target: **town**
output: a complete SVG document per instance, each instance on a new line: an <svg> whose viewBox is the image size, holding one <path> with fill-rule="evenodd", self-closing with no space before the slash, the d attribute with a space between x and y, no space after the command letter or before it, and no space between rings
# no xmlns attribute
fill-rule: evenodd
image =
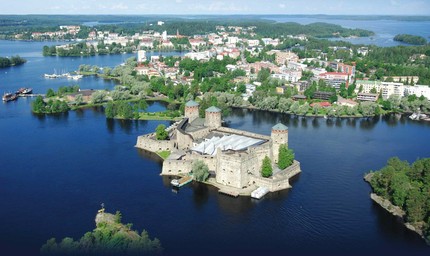
<svg viewBox="0 0 430 256"><path fill-rule="evenodd" d="M88 38L80 42L43 48L44 55L73 56L80 55L111 54L127 52L137 52L136 59L114 69L82 65L79 70L81 74L96 75L120 80L123 84L120 90L124 97L115 97L124 100L133 100L133 94L146 97L153 95L163 96L183 105L188 100L198 98L203 101L202 105L206 106L213 97L223 95L224 102L210 103L224 110L228 107L245 107L300 115L332 117L351 116L370 116L391 112L404 112L412 114L411 118L419 120L430 120L425 113L430 112L429 70L424 68L429 58L426 54L428 46L423 46L417 50L394 49L371 46L354 45L340 42L319 39L305 34L283 35L278 38L262 37L256 33L258 26L215 26L215 32L199 35L183 36L178 28L175 34L170 35L163 28L164 20L150 25L158 28L128 35L107 31L87 30ZM75 36L82 31L80 26L61 26L59 31L42 33L34 32L30 35L34 38L70 35ZM379 60L395 51L400 51L397 57L393 57L385 63ZM107 92L106 98L93 103L101 103L112 98ZM163 56L163 52L173 52L175 56ZM92 92L85 92L89 103L90 97ZM156 56L151 52L159 52ZM140 89L133 88L137 84Z"/></svg>

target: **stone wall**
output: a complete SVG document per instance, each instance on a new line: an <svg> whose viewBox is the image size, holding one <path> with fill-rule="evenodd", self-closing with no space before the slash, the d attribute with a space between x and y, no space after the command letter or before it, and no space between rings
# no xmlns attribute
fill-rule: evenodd
<svg viewBox="0 0 430 256"><path fill-rule="evenodd" d="M179 175L189 173L191 170L193 161L191 160L172 160L166 159L168 160L164 160L161 175Z"/></svg>
<svg viewBox="0 0 430 256"><path fill-rule="evenodd" d="M249 132L235 129L224 127L220 127L215 130L218 131L226 133L232 133L234 134L246 136L259 139L266 140L270 140L271 138L271 137L259 134Z"/></svg>
<svg viewBox="0 0 430 256"><path fill-rule="evenodd" d="M273 176L268 178L266 178L259 176L252 175L250 178L251 183L253 183L258 186L268 188L270 192L278 191L284 189L291 188L291 186L289 182L289 179L301 172L300 166L299 162L294 160L293 164L285 169L279 172Z"/></svg>
<svg viewBox="0 0 430 256"><path fill-rule="evenodd" d="M207 136L207 134L208 136L211 130L210 128L202 128L204 129L195 130L197 131L189 132L189 134L195 139L193 140L197 140Z"/></svg>
<svg viewBox="0 0 430 256"><path fill-rule="evenodd" d="M153 152L162 151L170 151L174 149L175 142L171 140L156 140L155 137L155 133L150 133L152 134L141 135L143 136L138 136L136 145L135 146L142 149Z"/></svg>

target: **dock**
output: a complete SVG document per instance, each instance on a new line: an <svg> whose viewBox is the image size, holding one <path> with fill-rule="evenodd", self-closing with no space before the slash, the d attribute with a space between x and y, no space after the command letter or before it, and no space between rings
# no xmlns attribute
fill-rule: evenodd
<svg viewBox="0 0 430 256"><path fill-rule="evenodd" d="M37 96L45 97L45 94L17 94L18 97L39 97Z"/></svg>
<svg viewBox="0 0 430 256"><path fill-rule="evenodd" d="M193 180L193 176L188 176L188 175L184 177L183 177L178 180L179 179L173 179L171 182L172 185L179 188L180 187L181 187L189 183Z"/></svg>
<svg viewBox="0 0 430 256"><path fill-rule="evenodd" d="M234 197L238 197L239 196L239 192L231 190L224 188L220 189L218 192L221 194L223 194Z"/></svg>

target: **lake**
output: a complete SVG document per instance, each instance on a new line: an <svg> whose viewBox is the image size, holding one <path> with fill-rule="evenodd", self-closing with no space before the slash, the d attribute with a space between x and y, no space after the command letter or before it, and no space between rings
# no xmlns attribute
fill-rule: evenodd
<svg viewBox="0 0 430 256"><path fill-rule="evenodd" d="M214 188L194 183L180 189L178 193L172 191L169 177L160 177L161 161L153 154L134 148L137 136L154 131L158 124L170 125L165 121L137 121L107 120L101 108L73 111L67 114L52 116L37 116L30 112L32 98L0 104L0 164L0 251L9 254L37 255L41 246L51 237L59 239L69 236L77 239L95 227L94 217L103 202L109 212L122 211L124 223L133 223L133 229L146 229L152 237L159 238L167 254L219 254L268 253L317 254L386 254L429 255L430 249L420 237L404 228L396 219L376 205L369 199L370 187L362 180L365 172L381 168L390 157L395 156L411 162L418 158L429 157L430 123L420 123L401 116L390 116L365 119L342 119L300 118L274 113L236 109L225 119L228 126L268 135L272 126L281 122L289 127L289 143L302 167L302 173L291 182L293 189L270 194L258 201L245 197L233 198L219 194ZM31 86L39 93L66 84L68 80L46 80L40 76L55 69L76 70L80 64L116 66L132 55L101 56L86 58L69 58L43 57L37 53L44 43L33 43L0 41L0 56L10 48L17 47L10 55L19 54L30 61L22 66L0 70L0 91L15 90L23 86ZM86 78L76 82L83 88L112 88L113 83L95 78ZM150 105L149 111L164 110L166 106L157 102Z"/></svg>
<svg viewBox="0 0 430 256"><path fill-rule="evenodd" d="M421 36L429 40L430 34L430 21L410 21L387 19L382 18L378 19L361 19L359 20L344 18L340 16L331 17L323 16L308 16L292 15L290 16L270 16L264 17L265 19L272 20L279 22L295 22L301 24L308 24L318 22L322 22L340 25L343 27L355 29L356 28L369 30L375 32L375 35L371 37L332 39L335 40L341 40L356 44L371 44L384 47L403 45L408 45L404 43L395 41L392 39L398 34L409 34Z"/></svg>

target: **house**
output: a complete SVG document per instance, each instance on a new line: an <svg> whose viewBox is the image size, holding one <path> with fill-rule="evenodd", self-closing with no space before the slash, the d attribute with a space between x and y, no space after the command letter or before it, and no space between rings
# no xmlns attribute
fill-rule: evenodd
<svg viewBox="0 0 430 256"><path fill-rule="evenodd" d="M96 90L91 89L89 90L79 90L79 91L75 93L67 94L66 97L69 102L73 102L75 101L77 96L79 95L83 95L82 96L83 103L87 103L91 101L91 98L94 92L95 94Z"/></svg>
<svg viewBox="0 0 430 256"><path fill-rule="evenodd" d="M350 99L346 99L339 96L338 95L337 105L350 107L354 107L358 105L358 103Z"/></svg>

